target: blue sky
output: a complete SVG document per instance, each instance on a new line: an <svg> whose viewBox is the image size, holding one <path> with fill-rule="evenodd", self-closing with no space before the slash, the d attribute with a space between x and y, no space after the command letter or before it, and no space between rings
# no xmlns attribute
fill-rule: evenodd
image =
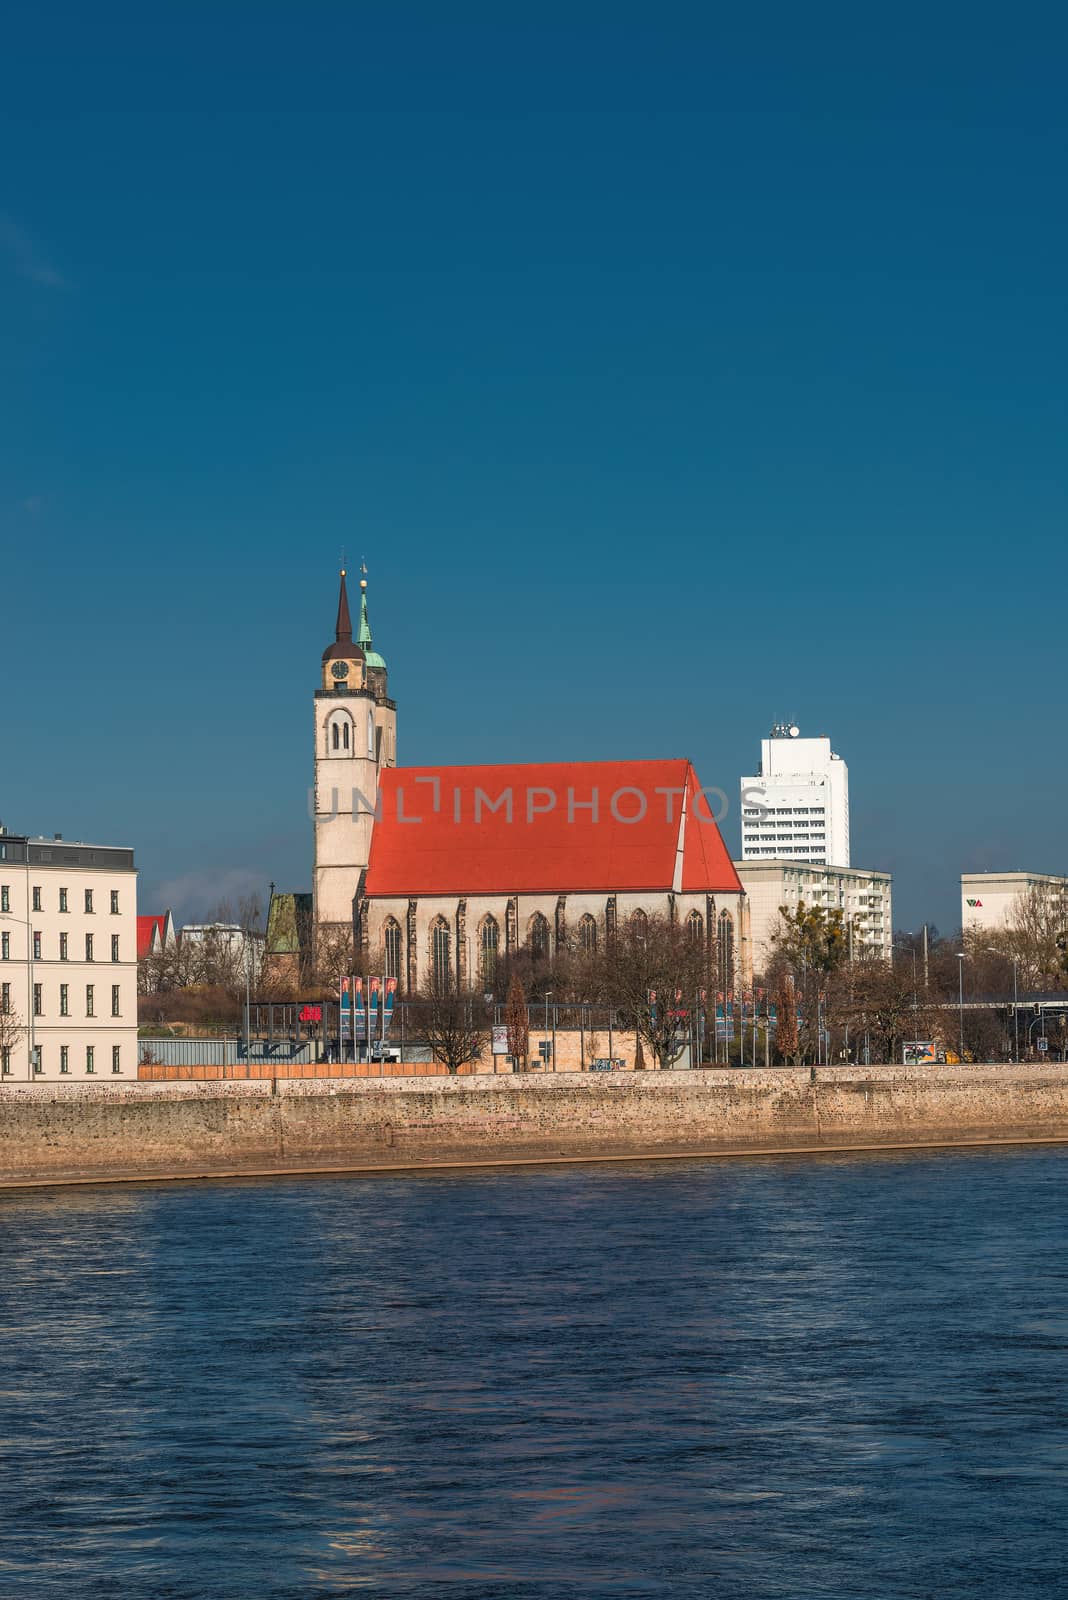
<svg viewBox="0 0 1068 1600"><path fill-rule="evenodd" d="M829 734L850 765L854 862L893 870L898 922L956 922L958 872L989 867L1068 871L1063 727L1068 319L1065 309L1068 16L1062 6L902 6L398 4L23 6L7 18L0 78L0 513L4 732L0 747L0 815L9 827L134 843L146 910L164 898L188 914L251 884L310 884L311 695L332 625L339 549L371 567L373 623L398 703L402 762L687 755L732 798L774 719Z"/></svg>

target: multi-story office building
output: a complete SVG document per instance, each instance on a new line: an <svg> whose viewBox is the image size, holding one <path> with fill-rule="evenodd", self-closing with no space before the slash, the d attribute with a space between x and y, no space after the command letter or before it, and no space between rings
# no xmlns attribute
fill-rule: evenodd
<svg viewBox="0 0 1068 1600"><path fill-rule="evenodd" d="M777 860L747 861L734 863L748 898L754 971L763 971L772 955L771 937L778 924L780 907L795 910L802 901L808 906L841 911L849 948L855 958L865 953L880 959L890 959L892 943L892 881L890 873Z"/></svg>
<svg viewBox="0 0 1068 1600"><path fill-rule="evenodd" d="M7 1083L128 1078L137 1077L136 875L132 850L16 835L0 830L0 1081Z"/></svg>
<svg viewBox="0 0 1068 1600"><path fill-rule="evenodd" d="M762 742L760 774L741 778L742 860L760 859L808 861L848 868L850 860L847 764L832 750L828 737L802 738L796 725L779 723Z"/></svg>
<svg viewBox="0 0 1068 1600"><path fill-rule="evenodd" d="M1034 895L1042 911L1056 918L1063 915L1068 926L1068 877L1022 871L1004 873L988 872L961 874L961 926L966 933L987 932L1007 927L1024 900Z"/></svg>

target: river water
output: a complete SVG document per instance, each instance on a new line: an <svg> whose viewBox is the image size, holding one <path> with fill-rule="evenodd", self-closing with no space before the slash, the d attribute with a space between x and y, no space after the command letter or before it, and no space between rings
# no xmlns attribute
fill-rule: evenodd
<svg viewBox="0 0 1068 1600"><path fill-rule="evenodd" d="M445 1596L452 1600L585 1596L829 1597L1049 1597L1061 1594L1068 1495L1068 1266L1065 1256L1067 1150L1033 1150L547 1168L460 1174L62 1190L0 1195L0 1595L7 1599L118 1597L128 1600L279 1600L358 1595Z"/></svg>

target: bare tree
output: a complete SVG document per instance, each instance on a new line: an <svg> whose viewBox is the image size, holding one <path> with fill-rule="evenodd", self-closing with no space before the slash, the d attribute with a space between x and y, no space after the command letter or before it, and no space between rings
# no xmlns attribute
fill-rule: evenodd
<svg viewBox="0 0 1068 1600"><path fill-rule="evenodd" d="M618 929L612 943L598 960L600 996L622 1019L663 1070L672 1066L681 1056L692 1031L692 1012L700 992L708 983L708 959L703 940L694 940L688 928L666 917L650 916L631 920Z"/></svg>
<svg viewBox="0 0 1068 1600"><path fill-rule="evenodd" d="M490 1038L490 1030L484 1005L480 998L447 985L433 985L409 1010L410 1024L423 1035L435 1059L445 1066L450 1075L455 1075L463 1065L480 1057Z"/></svg>
<svg viewBox="0 0 1068 1600"><path fill-rule="evenodd" d="M10 1000L6 1006L0 1006L0 1060L7 1066L11 1054L18 1046L26 1030L20 1014L11 1007Z"/></svg>
<svg viewBox="0 0 1068 1600"><path fill-rule="evenodd" d="M801 1061L800 1044L797 1021L797 998L792 976L782 972L775 993L776 1020L775 1039L776 1049L785 1061L798 1065Z"/></svg>
<svg viewBox="0 0 1068 1600"><path fill-rule="evenodd" d="M514 1062L525 1062L529 1049L529 1033L527 1004L522 982L517 971L513 972L509 986L506 1012L508 1052Z"/></svg>
<svg viewBox="0 0 1068 1600"><path fill-rule="evenodd" d="M319 989L336 996L342 978L353 974L355 969L355 947L352 928L345 924L321 925L316 933L314 981Z"/></svg>

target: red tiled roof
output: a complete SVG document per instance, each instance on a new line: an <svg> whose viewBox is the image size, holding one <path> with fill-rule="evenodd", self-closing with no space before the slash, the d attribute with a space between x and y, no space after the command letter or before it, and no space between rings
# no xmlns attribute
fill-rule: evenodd
<svg viewBox="0 0 1068 1600"><path fill-rule="evenodd" d="M741 885L690 762L675 760L385 769L381 778L381 815L373 830L366 893L378 897L672 889L681 841L683 892L741 892ZM597 820L588 804L597 794Z"/></svg>
<svg viewBox="0 0 1068 1600"><path fill-rule="evenodd" d="M136 919L137 945L137 960L145 959L151 952L154 931L158 930L159 938L162 943L165 929L166 914L161 915L138 915Z"/></svg>

